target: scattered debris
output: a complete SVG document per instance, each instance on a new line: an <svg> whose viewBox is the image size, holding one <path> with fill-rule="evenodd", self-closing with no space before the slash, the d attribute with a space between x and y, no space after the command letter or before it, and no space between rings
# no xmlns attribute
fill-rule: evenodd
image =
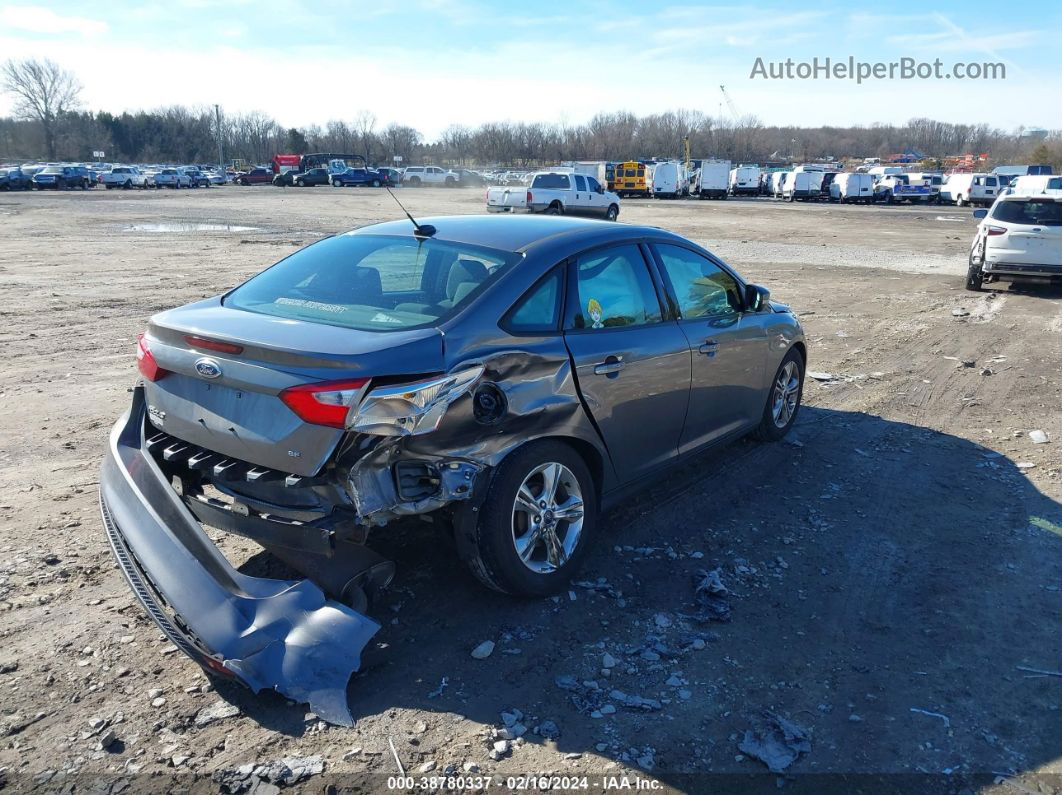
<svg viewBox="0 0 1062 795"><path fill-rule="evenodd" d="M950 719L946 716L940 713L925 710L918 708L910 708L910 712L921 714L932 717L938 718L944 721L945 728L950 728L951 726Z"/></svg>
<svg viewBox="0 0 1062 795"><path fill-rule="evenodd" d="M471 656L475 659L481 660L490 657L494 650L496 644L491 640L486 640L474 648L471 653Z"/></svg>
<svg viewBox="0 0 1062 795"><path fill-rule="evenodd" d="M198 712L194 720L194 726L201 728L217 721L229 718L234 717L240 713L240 709L236 706L227 702L219 700L214 704L204 708Z"/></svg>
<svg viewBox="0 0 1062 795"><path fill-rule="evenodd" d="M1033 676L1028 676L1025 678L1034 678L1040 676L1049 676L1062 677L1062 671L1057 671L1045 670L1021 666L1016 666L1016 669L1025 672L1035 675Z"/></svg>
<svg viewBox="0 0 1062 795"><path fill-rule="evenodd" d="M430 699L434 699L440 697L446 689L448 685L448 677L443 676L441 680L439 686L434 690L429 693L427 697Z"/></svg>
<svg viewBox="0 0 1062 795"><path fill-rule="evenodd" d="M764 763L772 773L781 773L802 755L811 752L810 732L806 729L771 712L765 714L767 723L755 731L746 729L744 738L738 746L740 751Z"/></svg>
<svg viewBox="0 0 1062 795"><path fill-rule="evenodd" d="M1048 434L1042 430L1038 429L1029 432L1028 435L1031 441L1036 444L1041 444L1048 443L1050 440Z"/></svg>
<svg viewBox="0 0 1062 795"><path fill-rule="evenodd" d="M405 771L398 754L393 741L393 738L389 737L388 741L390 749L399 772L399 776L405 777Z"/></svg>
<svg viewBox="0 0 1062 795"><path fill-rule="evenodd" d="M731 617L731 610L728 590L721 581L721 569L717 568L711 571L700 570L694 575L695 587L695 594L700 611L696 617L702 621L709 621L728 622Z"/></svg>
<svg viewBox="0 0 1062 795"><path fill-rule="evenodd" d="M965 308L959 307L952 310L951 314L955 317L964 317L969 316L970 313Z"/></svg>
<svg viewBox="0 0 1062 795"><path fill-rule="evenodd" d="M320 754L306 757L293 757L262 764L247 764L239 767L219 770L213 774L212 779L222 793L248 793L252 795L276 795L279 786L290 787L314 775L322 774L326 765Z"/></svg>
<svg viewBox="0 0 1062 795"><path fill-rule="evenodd" d="M818 381L830 381L835 380L835 375L825 372L807 371L806 376Z"/></svg>

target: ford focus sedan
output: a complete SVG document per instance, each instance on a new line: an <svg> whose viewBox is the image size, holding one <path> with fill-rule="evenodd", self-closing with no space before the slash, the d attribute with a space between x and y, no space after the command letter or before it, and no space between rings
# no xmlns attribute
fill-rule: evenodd
<svg viewBox="0 0 1062 795"><path fill-rule="evenodd" d="M749 434L775 441L789 432L800 406L807 352L801 327L793 314L702 247L664 230L549 216L466 216L388 222L328 238L302 249L224 295L155 315L137 344L139 375L130 409L112 431L99 486L105 525L118 562L144 606L175 644L213 673L310 701L321 715L343 722L346 679L378 625L364 614L368 594L389 581L395 566L371 550L372 537L403 516L426 516L452 538L457 554L484 585L512 595L545 596L563 588L597 540L600 512L641 483L697 451ZM301 581L252 578L233 568L203 532L204 525L253 539L307 577Z"/></svg>

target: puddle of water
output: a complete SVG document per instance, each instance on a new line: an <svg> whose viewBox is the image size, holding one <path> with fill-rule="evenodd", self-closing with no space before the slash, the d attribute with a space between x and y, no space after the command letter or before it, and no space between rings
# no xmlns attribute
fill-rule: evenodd
<svg viewBox="0 0 1062 795"><path fill-rule="evenodd" d="M160 233L209 232L248 232L259 231L259 227L222 224L200 223L146 223L132 225L125 227L125 231L138 232Z"/></svg>

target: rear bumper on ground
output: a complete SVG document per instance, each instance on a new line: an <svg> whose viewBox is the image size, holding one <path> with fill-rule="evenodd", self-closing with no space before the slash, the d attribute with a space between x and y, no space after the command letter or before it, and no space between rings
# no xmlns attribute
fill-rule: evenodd
<svg viewBox="0 0 1062 795"><path fill-rule="evenodd" d="M104 525L118 565L144 608L172 643L209 671L238 680L256 692L273 688L292 699L308 702L321 717L344 726L352 723L345 690L350 676L360 666L360 652L380 627L375 621L327 597L320 587L307 580L280 580L250 577L237 571L226 560L166 480L154 460L143 450L145 405L142 387L135 389L132 408L112 429L100 476L100 502Z"/></svg>

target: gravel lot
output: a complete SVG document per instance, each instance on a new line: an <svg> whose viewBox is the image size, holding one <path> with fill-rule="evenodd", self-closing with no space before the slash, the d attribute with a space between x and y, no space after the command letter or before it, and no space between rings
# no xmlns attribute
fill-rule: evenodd
<svg viewBox="0 0 1062 795"><path fill-rule="evenodd" d="M331 782L341 791L385 789L400 764L411 775L493 776L494 788L530 772L586 777L591 791L607 786L607 776L641 775L678 790L773 789L786 779L802 791L1011 789L1013 775L1034 792L1062 786L1062 308L1062 292L1041 287L972 294L961 289L974 219L957 208L858 207L746 201L626 201L620 221L663 226L703 243L796 309L807 329L812 370L833 377L809 383L799 424L786 444L739 442L696 459L603 517L606 539L569 595L544 602L516 602L485 591L463 572L448 542L422 522L379 532L374 546L398 563L396 582L372 612L384 625L348 689L356 727L332 728L280 696L212 686L196 667L160 639L113 566L96 509L97 468L109 426L126 406L135 374L134 339L153 312L223 291L306 242L399 214L384 191L226 187L212 190L0 194L0 337L6 354L0 362L0 769L12 790L270 790L268 782L318 792ZM479 213L483 191L402 190L413 215ZM699 572L718 570L732 620L703 623L695 590ZM223 548L253 572L281 571L277 562L228 537ZM796 757L780 775L755 758L757 742L773 739L779 756ZM486 639L497 645L485 660L469 654ZM1031 430L1044 430L1051 442L1033 444Z"/></svg>

